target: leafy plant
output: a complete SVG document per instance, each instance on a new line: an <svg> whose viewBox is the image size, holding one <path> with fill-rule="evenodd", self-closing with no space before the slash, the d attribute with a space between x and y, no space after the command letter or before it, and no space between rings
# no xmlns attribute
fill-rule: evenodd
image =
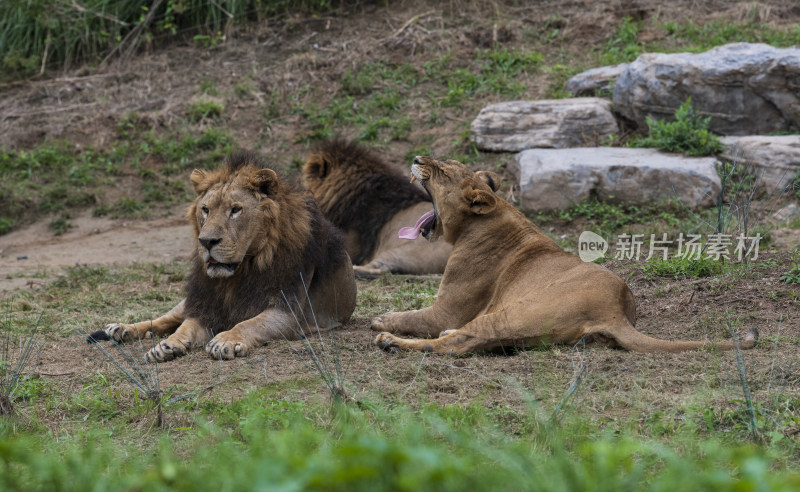
<svg viewBox="0 0 800 492"><path fill-rule="evenodd" d="M676 110L674 121L655 120L649 117L646 118L649 129L649 136L642 138L636 139L631 142L634 147L653 147L670 152L681 153L692 156L712 155L718 153L722 150L722 145L718 137L709 131L708 127L711 117L704 118L695 112L691 105L691 98L689 98Z"/></svg>

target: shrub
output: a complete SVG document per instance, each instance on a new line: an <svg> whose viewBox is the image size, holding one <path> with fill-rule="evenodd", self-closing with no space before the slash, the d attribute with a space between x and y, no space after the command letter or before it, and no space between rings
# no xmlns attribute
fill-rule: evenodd
<svg viewBox="0 0 800 492"><path fill-rule="evenodd" d="M653 147L670 152L681 153L691 156L713 155L722 151L722 145L718 137L707 129L711 117L704 118L695 112L691 105L691 98L688 98L675 113L674 121L655 120L649 117L646 118L649 129L649 136L634 140L631 144L636 147Z"/></svg>

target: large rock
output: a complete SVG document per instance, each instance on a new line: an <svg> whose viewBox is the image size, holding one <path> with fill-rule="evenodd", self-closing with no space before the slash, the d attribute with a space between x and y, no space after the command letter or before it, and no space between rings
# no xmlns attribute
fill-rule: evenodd
<svg viewBox="0 0 800 492"><path fill-rule="evenodd" d="M722 46L700 54L681 53L671 54L651 53L641 55L624 70L616 80L613 95L614 109L622 116L636 123L638 127L646 128L646 115L657 119L672 118L676 109L691 96L694 110L711 117L710 130L725 135L746 135L793 131L800 129L800 48L778 49L765 44L736 43Z"/></svg>
<svg viewBox="0 0 800 492"><path fill-rule="evenodd" d="M531 148L559 148L583 146L596 144L618 133L618 124L613 114L608 100L597 98L572 98L568 99L532 101L514 101L495 104L483 108L470 127L471 137L479 149L493 151L517 152Z"/></svg>
<svg viewBox="0 0 800 492"><path fill-rule="evenodd" d="M603 201L614 201L637 205L678 198L688 207L711 206L716 202L720 189L720 180L715 168L716 158L690 158L675 154L666 154L654 149L642 149L601 147L595 148L552 149L534 149L523 151L516 156L520 181L521 193L520 204L522 208L532 210L563 209L594 196Z"/></svg>
<svg viewBox="0 0 800 492"><path fill-rule="evenodd" d="M610 94L615 84L618 77L630 64L624 63L613 66L606 66L590 69L576 75L567 80L564 88L575 97L593 96L604 93Z"/></svg>
<svg viewBox="0 0 800 492"><path fill-rule="evenodd" d="M800 135L786 135L782 136L757 136L727 137L723 139L724 148L721 157L736 163L756 175L758 184L764 187L765 191L770 194L793 193L789 190L800 169Z"/></svg>

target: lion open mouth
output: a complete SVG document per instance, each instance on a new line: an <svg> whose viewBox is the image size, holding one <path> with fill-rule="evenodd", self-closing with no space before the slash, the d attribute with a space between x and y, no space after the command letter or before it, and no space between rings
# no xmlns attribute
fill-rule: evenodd
<svg viewBox="0 0 800 492"><path fill-rule="evenodd" d="M420 232L425 238L429 235L434 226L436 219L435 210L430 210L430 211L422 215L417 221L413 227L403 227L398 232L398 238L413 240L419 238Z"/></svg>

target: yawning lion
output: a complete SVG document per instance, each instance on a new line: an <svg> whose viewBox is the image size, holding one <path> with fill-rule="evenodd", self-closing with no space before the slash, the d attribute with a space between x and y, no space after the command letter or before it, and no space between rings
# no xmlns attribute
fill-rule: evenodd
<svg viewBox="0 0 800 492"><path fill-rule="evenodd" d="M435 302L430 308L400 313L389 313L372 320L371 329L384 332L377 336L375 344L385 349L407 349L456 354L507 347L527 347L544 342L575 345L581 339L642 352L679 352L713 345L720 349L733 349L733 342L690 341L664 341L642 334L634 328L635 306L633 295L623 280L602 266L584 262L576 256L565 252L511 205L493 192L498 179L493 173L471 171L461 163L452 160L441 161L428 157L416 157L411 169L413 179L419 180L433 199L433 213L424 216L418 226L430 241L440 237L453 246ZM741 342L741 348L753 348L756 342L757 330L751 330ZM419 337L439 337L431 339L402 339L393 333L409 334Z"/></svg>

